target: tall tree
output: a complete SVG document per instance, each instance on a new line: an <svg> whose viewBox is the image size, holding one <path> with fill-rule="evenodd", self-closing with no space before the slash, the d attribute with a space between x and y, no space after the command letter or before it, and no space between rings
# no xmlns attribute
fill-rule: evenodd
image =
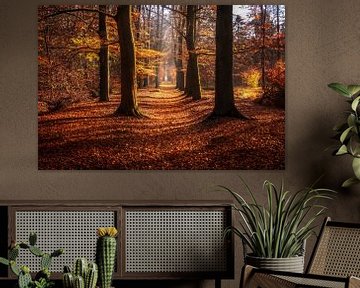
<svg viewBox="0 0 360 288"><path fill-rule="evenodd" d="M186 74L186 80L185 93L194 100L201 100L201 91L199 71L198 64L198 56L196 52L195 46L196 26L196 13L197 5L187 5L186 22L186 43L188 54L188 60Z"/></svg>
<svg viewBox="0 0 360 288"><path fill-rule="evenodd" d="M279 60L281 59L280 44L280 13L280 6L278 5L276 5L276 23L277 39L277 60Z"/></svg>
<svg viewBox="0 0 360 288"><path fill-rule="evenodd" d="M227 116L241 118L245 118L237 109L234 102L233 83L233 47L232 5L217 5L216 26L216 47L215 80L215 106L211 116Z"/></svg>
<svg viewBox="0 0 360 288"><path fill-rule="evenodd" d="M177 24L177 41L174 41L176 45L175 53L176 79L176 88L182 91L184 91L185 87L185 77L183 69L183 36L182 31L184 31L185 25L185 16L184 18L182 14L179 14L179 18ZM178 9L182 9L183 5L179 5Z"/></svg>
<svg viewBox="0 0 360 288"><path fill-rule="evenodd" d="M156 47L155 47L159 52L160 48L160 17L161 19L160 10L160 5L157 5L157 14L156 31L156 36L155 34L156 40L156 44L155 42ZM157 62L155 66L155 88L159 88L159 63Z"/></svg>
<svg viewBox="0 0 360 288"><path fill-rule="evenodd" d="M145 29L147 37L146 35L145 49L150 49L151 47L151 28L152 30L151 23L151 17L152 5L144 5L144 9L143 14L144 12L144 18L146 15L146 19L144 19L144 22L146 29ZM143 82L143 87L148 87L149 85L150 79L149 75L146 75ZM150 62L149 58L146 58L145 61L146 66L150 66ZM147 13L145 16L145 12L147 8L148 9Z"/></svg>
<svg viewBox="0 0 360 288"><path fill-rule="evenodd" d="M109 50L107 41L108 41L106 21L106 5L99 5L99 27L98 32L100 39L99 62L99 74L100 78L99 83L99 91L100 101L109 101Z"/></svg>
<svg viewBox="0 0 360 288"><path fill-rule="evenodd" d="M117 5L117 12L115 18L117 25L119 40L121 59L120 57L121 65L121 97L120 104L115 113L116 115L135 116L142 116L142 115L138 108L137 99L136 72L136 62L134 38L132 32L131 10L130 5Z"/></svg>
<svg viewBox="0 0 360 288"><path fill-rule="evenodd" d="M267 5L260 5L261 13L261 33L262 37L261 50L261 61L262 85L262 89L264 90L266 85L265 80L265 53L266 45L265 41L266 37L266 29L265 24L266 26L267 9Z"/></svg>

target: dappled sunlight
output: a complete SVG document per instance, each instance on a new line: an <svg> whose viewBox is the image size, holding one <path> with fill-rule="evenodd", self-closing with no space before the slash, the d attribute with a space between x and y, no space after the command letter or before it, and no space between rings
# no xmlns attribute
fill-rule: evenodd
<svg viewBox="0 0 360 288"><path fill-rule="evenodd" d="M215 120L206 120L213 108L214 92L207 91L200 102L190 100L177 90L161 88L159 92L152 92L148 89L139 90L138 99L140 109L148 117L144 118L115 117L113 113L116 109L120 100L118 95L112 95L110 103L94 102L75 103L62 111L39 115L39 164L42 169L230 169L280 169L284 167L284 110L266 107L255 104L252 97L236 97L236 106L251 119L244 121L232 118L226 118ZM259 92L252 89L243 89L237 88L236 95L253 95Z"/></svg>
<svg viewBox="0 0 360 288"><path fill-rule="evenodd" d="M263 91L262 91L261 87L256 88L252 88L246 87L247 88L241 87L238 87L234 88L234 94L235 98L243 99L256 100L261 98L262 94Z"/></svg>

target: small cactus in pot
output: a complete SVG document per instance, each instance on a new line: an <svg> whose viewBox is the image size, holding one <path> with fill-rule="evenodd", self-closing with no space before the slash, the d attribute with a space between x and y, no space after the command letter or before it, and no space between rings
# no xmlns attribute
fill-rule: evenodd
<svg viewBox="0 0 360 288"><path fill-rule="evenodd" d="M30 233L29 239L29 243L19 242L12 241L8 253L8 259L0 257L0 263L5 265L10 266L11 271L18 277L18 288L27 288L31 287L38 288L46 288L50 287L54 284L50 279L51 274L49 269L53 258L62 255L64 251L63 249L58 249L51 253L51 254L43 252L37 245L36 247L37 237L35 233ZM27 265L21 266L16 262L20 249L27 250L35 256L40 258L40 264L41 270L35 275L35 279L33 280L30 273L30 269Z"/></svg>
<svg viewBox="0 0 360 288"><path fill-rule="evenodd" d="M70 267L66 266L64 267L63 280L63 288L96 288L96 285L98 277L98 268L96 263L90 263L84 258L80 258L75 261L74 267L74 271L72 274Z"/></svg>
<svg viewBox="0 0 360 288"><path fill-rule="evenodd" d="M112 277L114 270L115 261L116 257L116 248L117 244L116 237L118 233L117 229L114 227L102 227L97 229L97 234L98 236L96 250L96 260L98 265L99 271L99 284L100 288L111 288Z"/></svg>

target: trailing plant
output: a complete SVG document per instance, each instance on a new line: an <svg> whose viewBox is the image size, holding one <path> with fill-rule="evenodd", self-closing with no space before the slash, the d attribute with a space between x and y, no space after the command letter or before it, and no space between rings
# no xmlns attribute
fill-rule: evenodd
<svg viewBox="0 0 360 288"><path fill-rule="evenodd" d="M100 288L110 288L111 286L112 276L114 269L116 254L116 237L118 233L116 227L102 227L97 229L97 235L98 235L96 251L96 258L97 264L99 268L99 284Z"/></svg>
<svg viewBox="0 0 360 288"><path fill-rule="evenodd" d="M291 193L284 190L283 182L279 190L276 186L266 179L263 185L267 195L266 207L258 203L251 189L244 183L246 192L250 197L252 201L246 201L241 195L226 187L220 185L220 188L230 193L237 202L232 206L240 215L239 227L229 227L225 230L225 234L231 232L240 237L243 241L244 245L247 245L255 257L278 258L286 258L301 255L304 243L314 231L315 226L314 221L325 212L326 207L318 204L318 200L325 199L331 199L334 191L326 189L305 188L295 193Z"/></svg>
<svg viewBox="0 0 360 288"><path fill-rule="evenodd" d="M348 187L354 184L360 183L360 109L359 105L360 97L360 85L346 85L338 83L332 83L328 85L328 86L339 94L347 98L347 101L350 105L350 109L347 113L347 118L346 122L340 124L334 127L334 131L336 131L340 144L334 152L334 155L338 156L347 154L353 156L352 164L352 168L354 173L354 177L352 177L343 182L342 187Z"/></svg>
<svg viewBox="0 0 360 288"><path fill-rule="evenodd" d="M63 254L63 249L58 249L51 253L51 254L43 252L40 248L36 246L37 238L36 233L30 233L29 239L29 243L20 242L18 243L12 243L10 248L8 252L8 259L0 257L0 263L9 266L12 271L18 278L18 288L48 288L53 286L54 284L50 279L50 266L54 257L57 257ZM35 276L34 281L31 276L29 267L25 265L19 266L16 262L20 249L27 250L34 255L40 258L40 265L41 269Z"/></svg>
<svg viewBox="0 0 360 288"><path fill-rule="evenodd" d="M63 280L63 288L95 288L97 283L98 275L98 269L97 264L92 262L88 263L87 259L83 258L79 258L75 261L74 265L73 274L71 271L70 267L66 266L64 267Z"/></svg>

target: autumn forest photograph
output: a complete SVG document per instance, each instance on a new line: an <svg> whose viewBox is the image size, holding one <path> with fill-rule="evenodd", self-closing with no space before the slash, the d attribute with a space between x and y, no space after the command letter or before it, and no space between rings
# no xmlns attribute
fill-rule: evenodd
<svg viewBox="0 0 360 288"><path fill-rule="evenodd" d="M285 5L44 5L38 8L38 169L45 170L276 170L285 168Z"/></svg>

